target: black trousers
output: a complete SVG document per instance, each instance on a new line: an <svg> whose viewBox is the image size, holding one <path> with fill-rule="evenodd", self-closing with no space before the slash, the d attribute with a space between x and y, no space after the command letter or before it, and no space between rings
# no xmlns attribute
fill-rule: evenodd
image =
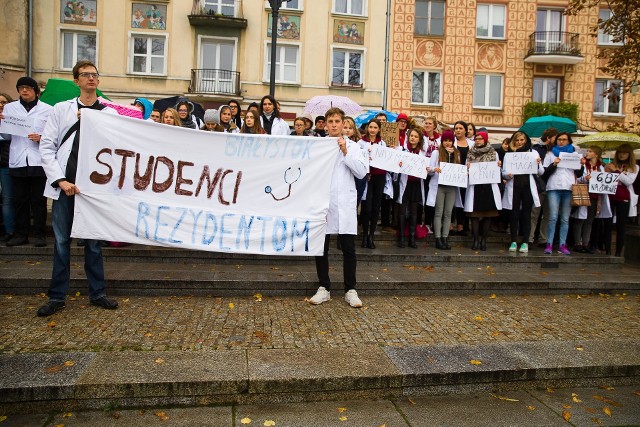
<svg viewBox="0 0 640 427"><path fill-rule="evenodd" d="M345 292L355 288L356 284L356 264L357 264L355 248L355 236L350 234L341 234L336 236L340 241L343 254L343 275ZM330 235L326 234L325 238L323 255L315 257L317 273L320 285L330 290L331 284L329 276L329 268L328 253L329 249Z"/></svg>
<svg viewBox="0 0 640 427"><path fill-rule="evenodd" d="M46 199L43 195L46 183L46 177L34 176L28 176L22 177L12 176L14 189L15 211L15 235L28 237L29 233L31 217L33 217L33 233L35 237L45 237L45 228L47 212L46 203Z"/></svg>
<svg viewBox="0 0 640 427"><path fill-rule="evenodd" d="M605 248L607 252L611 252L612 231L615 227L616 235L616 248L615 252L616 256L620 256L622 254L622 250L624 246L624 239L626 224L629 217L629 209L630 201L614 201L610 199L610 203L612 212L616 217L616 222L613 224L613 218L606 218L604 226L604 232Z"/></svg>
<svg viewBox="0 0 640 427"><path fill-rule="evenodd" d="M523 243L528 243L531 226L531 213L533 205L533 197L529 186L519 186L514 183L513 192L512 207L510 219L510 225L511 241L516 243L520 228L522 228Z"/></svg>
<svg viewBox="0 0 640 427"><path fill-rule="evenodd" d="M363 209L361 209L361 214L363 229L365 237L369 232L372 236L375 232L381 208L381 203L384 196L384 188L386 180L386 175L371 175L370 180L368 183L366 199L363 204Z"/></svg>

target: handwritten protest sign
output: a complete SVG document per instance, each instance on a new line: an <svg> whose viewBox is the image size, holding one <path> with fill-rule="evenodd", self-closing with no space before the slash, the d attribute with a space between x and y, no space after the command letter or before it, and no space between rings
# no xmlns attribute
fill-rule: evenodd
<svg viewBox="0 0 640 427"><path fill-rule="evenodd" d="M24 116L6 115L5 113L4 118L0 124L0 133L4 133L22 137L27 137L29 134L34 133L32 130L34 126L34 122L33 118Z"/></svg>
<svg viewBox="0 0 640 427"><path fill-rule="evenodd" d="M528 174L537 174L538 170L538 164L537 160L539 157L534 152L516 152L514 153L506 153L504 159L504 168L506 172L513 175Z"/></svg>
<svg viewBox="0 0 640 427"><path fill-rule="evenodd" d="M561 160L558 164L558 168L563 168L577 170L581 168L582 166L580 162L582 155L576 152L572 153L567 153L561 152L559 156Z"/></svg>
<svg viewBox="0 0 640 427"><path fill-rule="evenodd" d="M87 109L82 115L77 184L82 193L76 197L72 237L106 240L211 251L280 255L319 255L323 253L331 180L338 151L336 138L324 138L212 133L162 125Z"/></svg>
<svg viewBox="0 0 640 427"><path fill-rule="evenodd" d="M399 143L399 130L398 123L392 122L381 122L381 137L384 142L390 147L396 147Z"/></svg>
<svg viewBox="0 0 640 427"><path fill-rule="evenodd" d="M470 164L469 173L469 185L501 183L501 170L497 163L493 162L478 162Z"/></svg>
<svg viewBox="0 0 640 427"><path fill-rule="evenodd" d="M370 159L371 157L370 165L377 168L413 176L425 179L427 175L426 169L428 165L429 160L426 156L422 156L398 149L384 147L379 144L371 145ZM403 166L399 166L401 162Z"/></svg>
<svg viewBox="0 0 640 427"><path fill-rule="evenodd" d="M619 180L619 173L593 172L590 177L589 184L589 193L604 194L615 194Z"/></svg>
<svg viewBox="0 0 640 427"><path fill-rule="evenodd" d="M459 187L466 188L468 179L466 165L461 165L453 163L440 162L439 166L441 170L438 180L438 185L446 185Z"/></svg>

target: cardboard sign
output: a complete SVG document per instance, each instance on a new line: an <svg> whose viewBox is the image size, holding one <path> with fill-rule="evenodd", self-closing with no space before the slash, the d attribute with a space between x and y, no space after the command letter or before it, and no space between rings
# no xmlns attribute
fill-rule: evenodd
<svg viewBox="0 0 640 427"><path fill-rule="evenodd" d="M567 153L561 152L559 156L561 160L556 167L575 170L579 170L582 166L580 161L582 157L581 153L576 152L572 153Z"/></svg>
<svg viewBox="0 0 640 427"><path fill-rule="evenodd" d="M426 166L427 168L430 159L424 156L393 148L384 147L379 144L371 144L370 161L370 166L389 171L414 176L425 179L427 175Z"/></svg>
<svg viewBox="0 0 640 427"><path fill-rule="evenodd" d="M381 136L382 140L386 143L388 147L396 147L399 143L399 130L398 123L392 122L381 122Z"/></svg>
<svg viewBox="0 0 640 427"><path fill-rule="evenodd" d="M34 123L33 118L24 116L6 115L5 113L4 118L0 124L0 133L10 134L15 136L26 137L32 133L37 133L33 131Z"/></svg>
<svg viewBox="0 0 640 427"><path fill-rule="evenodd" d="M440 162L439 166L441 170L438 180L438 185L446 185L459 187L466 188L468 180L467 169L466 165L461 165L453 163Z"/></svg>
<svg viewBox="0 0 640 427"><path fill-rule="evenodd" d="M619 173L593 172L590 177L589 184L589 193L602 194L615 194L619 180Z"/></svg>
<svg viewBox="0 0 640 427"><path fill-rule="evenodd" d="M470 163L469 174L469 185L500 183L502 178L501 175L501 170L496 162L477 162L475 163Z"/></svg>
<svg viewBox="0 0 640 427"><path fill-rule="evenodd" d="M504 171L513 175L528 174L537 174L538 170L538 157L536 153L530 152L505 153L504 162Z"/></svg>

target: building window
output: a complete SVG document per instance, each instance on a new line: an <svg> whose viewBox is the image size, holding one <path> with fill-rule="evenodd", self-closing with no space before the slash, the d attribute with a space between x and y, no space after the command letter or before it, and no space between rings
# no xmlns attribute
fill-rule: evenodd
<svg viewBox="0 0 640 427"><path fill-rule="evenodd" d="M477 9L476 35L480 38L491 38L504 39L505 37L506 19L506 5L486 4L479 4Z"/></svg>
<svg viewBox="0 0 640 427"><path fill-rule="evenodd" d="M207 14L220 14L224 16L235 17L236 15L236 8L235 6L236 0L204 0L204 6Z"/></svg>
<svg viewBox="0 0 640 427"><path fill-rule="evenodd" d="M154 36L139 34L132 34L130 40L130 52L131 72L137 74L163 75L166 74L167 40L167 36Z"/></svg>
<svg viewBox="0 0 640 427"><path fill-rule="evenodd" d="M618 80L596 80L595 84L594 111L596 113L603 114L622 115L622 82Z"/></svg>
<svg viewBox="0 0 640 427"><path fill-rule="evenodd" d="M623 42L612 42L613 37L605 32L604 33L602 29L598 29L598 44L601 45L619 45L617 46L623 45ZM599 12L599 17L600 21L606 21L611 19L612 15L611 10L607 9L601 9Z"/></svg>
<svg viewBox="0 0 640 427"><path fill-rule="evenodd" d="M412 84L412 103L435 105L441 105L441 72L425 71L413 71Z"/></svg>
<svg viewBox="0 0 640 427"><path fill-rule="evenodd" d="M546 103L550 103L554 104L559 102L560 88L560 79L542 78L534 78L533 83L533 102Z"/></svg>
<svg viewBox="0 0 640 427"><path fill-rule="evenodd" d="M502 81L503 79L501 75L477 74L474 77L473 102L473 106L477 108L485 108L498 109L502 107Z"/></svg>
<svg viewBox="0 0 640 427"><path fill-rule="evenodd" d="M363 83L362 72L364 68L363 53L362 51L341 50L335 49L332 54L332 75L331 84L334 86L350 86L361 87Z"/></svg>
<svg viewBox="0 0 640 427"><path fill-rule="evenodd" d="M354 15L361 16L365 15L365 0L334 0L334 13Z"/></svg>
<svg viewBox="0 0 640 427"><path fill-rule="evenodd" d="M283 44L284 45L277 44L276 51L275 81L279 83L298 83L299 53L299 46L295 45ZM266 59L265 63L266 65L264 76L266 81L270 81L271 53L271 44L268 42L265 53Z"/></svg>
<svg viewBox="0 0 640 427"><path fill-rule="evenodd" d="M303 10L303 0L288 0L288 2L284 2L280 7L280 10L294 10L299 11ZM268 0L265 0L265 8L270 9L270 4Z"/></svg>
<svg viewBox="0 0 640 427"><path fill-rule="evenodd" d="M415 9L415 34L420 35L436 35L440 36L444 35L444 26L445 2L440 0L416 0Z"/></svg>
<svg viewBox="0 0 640 427"><path fill-rule="evenodd" d="M97 45L96 40L96 33L85 33L81 32L61 31L61 38L62 43L61 50L61 69L72 69L75 64L78 60L88 60L96 64L96 49Z"/></svg>

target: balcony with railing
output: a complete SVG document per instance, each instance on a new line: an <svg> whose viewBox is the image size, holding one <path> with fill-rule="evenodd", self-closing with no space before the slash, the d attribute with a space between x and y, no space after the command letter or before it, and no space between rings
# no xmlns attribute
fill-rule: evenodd
<svg viewBox="0 0 640 427"><path fill-rule="evenodd" d="M243 18L242 5L242 0L199 0L194 3L191 13L188 17L190 24L194 26L238 28L243 29L247 27L247 20Z"/></svg>
<svg viewBox="0 0 640 427"><path fill-rule="evenodd" d="M189 93L233 96L240 96L240 73L235 71L216 69L191 69L191 81L189 87Z"/></svg>
<svg viewBox="0 0 640 427"><path fill-rule="evenodd" d="M530 35L529 40L529 49L524 60L525 62L534 63L559 64L575 64L583 62L584 58L581 52L579 44L579 34L556 31L548 31L544 32L535 32Z"/></svg>

